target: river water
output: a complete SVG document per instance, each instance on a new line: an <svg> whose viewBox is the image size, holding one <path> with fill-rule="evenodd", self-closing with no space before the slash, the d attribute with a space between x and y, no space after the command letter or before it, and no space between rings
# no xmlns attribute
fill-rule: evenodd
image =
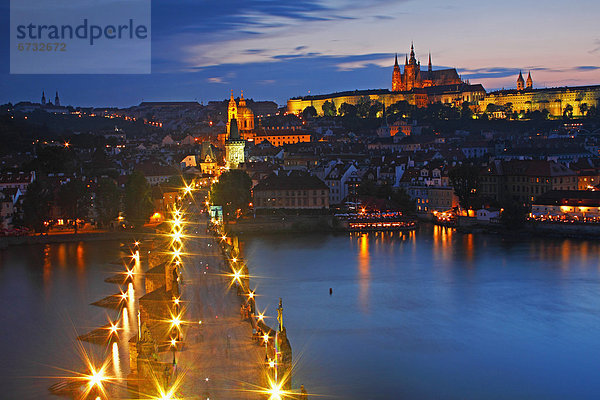
<svg viewBox="0 0 600 400"><path fill-rule="evenodd" d="M600 392L600 339L600 242L538 238L515 239L484 235L460 234L446 228L423 226L413 233L267 236L243 238L243 250L259 296L256 303L272 317L267 323L274 327L278 298L283 297L284 321L295 353L295 387L303 382L309 392L339 399L597 399ZM125 268L111 263L126 254L116 241L14 247L0 251L0 308L2 359L0 370L1 398L37 399L52 398L46 388L57 380L45 378L69 374L57 368L80 369L82 364L75 340L76 336L123 316L112 310L93 307L88 304L119 290L103 279ZM124 371L127 367L125 345L120 342L117 357Z"/></svg>

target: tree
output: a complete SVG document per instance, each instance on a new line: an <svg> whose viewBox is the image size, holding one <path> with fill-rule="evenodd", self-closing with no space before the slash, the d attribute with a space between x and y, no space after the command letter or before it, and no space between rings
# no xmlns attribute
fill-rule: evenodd
<svg viewBox="0 0 600 400"><path fill-rule="evenodd" d="M488 103L486 107L485 113L492 114L496 111L497 111L497 106L493 103Z"/></svg>
<svg viewBox="0 0 600 400"><path fill-rule="evenodd" d="M327 99L322 106L323 115L328 117L332 117L336 115L337 111L334 103L328 100Z"/></svg>
<svg viewBox="0 0 600 400"><path fill-rule="evenodd" d="M463 164L454 168L449 171L449 177L450 183L453 188L455 193L459 199L459 203L462 208L468 210L474 205L477 195L476 191L478 186L479 178L479 168L473 165Z"/></svg>
<svg viewBox="0 0 600 400"><path fill-rule="evenodd" d="M563 118L569 120L567 119L571 119L573 114L573 107L571 104L567 104L564 109L563 112Z"/></svg>
<svg viewBox="0 0 600 400"><path fill-rule="evenodd" d="M113 179L106 178L100 178L96 191L95 205L97 213L98 221L101 227L106 227L108 224L119 216L120 205L121 201L121 194Z"/></svg>
<svg viewBox="0 0 600 400"><path fill-rule="evenodd" d="M312 106L308 106L303 110L302 114L304 119L309 119L315 117L317 114L317 112L314 106L310 105Z"/></svg>
<svg viewBox="0 0 600 400"><path fill-rule="evenodd" d="M407 192L402 188L393 191L391 197L391 201L395 204L397 208L405 214L414 214L416 211L416 204L415 200L411 199Z"/></svg>
<svg viewBox="0 0 600 400"><path fill-rule="evenodd" d="M73 179L60 187L58 194L58 204L62 211L63 216L67 219L71 219L75 221L74 226L74 233L76 234L78 230L77 220L86 218L88 216L90 204L90 195L87 186L80 179Z"/></svg>
<svg viewBox="0 0 600 400"><path fill-rule="evenodd" d="M367 96L361 96L358 101L356 105L357 115L362 118L366 118L368 116L369 110L371 106L371 101L369 97Z"/></svg>
<svg viewBox="0 0 600 400"><path fill-rule="evenodd" d="M465 120L467 119L471 119L473 115L473 113L470 107L470 103L465 101L465 102L462 103L461 114L461 119Z"/></svg>
<svg viewBox="0 0 600 400"><path fill-rule="evenodd" d="M27 187L27 191L24 197L23 203L24 223L29 228L38 233L42 233L46 231L48 227L43 223L49 219L53 195L47 183L38 179L33 182Z"/></svg>
<svg viewBox="0 0 600 400"><path fill-rule="evenodd" d="M581 103L579 106L580 113L582 116L586 116L587 112L588 112L589 108L587 103Z"/></svg>
<svg viewBox="0 0 600 400"><path fill-rule="evenodd" d="M339 112L340 115L346 117L356 117L357 115L357 110L355 106L345 102L340 105Z"/></svg>
<svg viewBox="0 0 600 400"><path fill-rule="evenodd" d="M399 114L404 117L410 117L412 110L412 106L405 100L401 100L391 105L386 109L386 113L391 114Z"/></svg>
<svg viewBox="0 0 600 400"><path fill-rule="evenodd" d="M127 220L130 223L135 227L138 228L148 221L153 212L153 205L151 195L151 189L142 173L138 171L134 171L128 178L125 186L124 207Z"/></svg>
<svg viewBox="0 0 600 400"><path fill-rule="evenodd" d="M224 173L220 176L218 181L211 186L210 198L212 203L223 207L224 217L232 218L238 215L238 209L242 213L247 210L251 201L251 194L252 180L246 172L241 170L231 170Z"/></svg>
<svg viewBox="0 0 600 400"><path fill-rule="evenodd" d="M521 227L526 222L528 211L526 207L521 204L513 201L509 201L504 205L502 213L500 218L501 222L505 226L510 229L517 229Z"/></svg>
<svg viewBox="0 0 600 400"><path fill-rule="evenodd" d="M371 118L377 118L378 114L378 113L383 111L383 105L382 103L378 101L373 101L375 102L372 102L368 112L368 117Z"/></svg>

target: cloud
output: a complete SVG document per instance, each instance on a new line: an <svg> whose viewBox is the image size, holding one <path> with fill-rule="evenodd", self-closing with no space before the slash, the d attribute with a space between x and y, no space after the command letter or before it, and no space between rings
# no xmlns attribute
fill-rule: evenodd
<svg viewBox="0 0 600 400"><path fill-rule="evenodd" d="M356 0L296 0L292 3L272 0L246 0L242 8L238 0L222 0L217 3L198 2L194 0L181 0L175 13L167 0L155 0L153 7L153 16L157 15L159 20L153 24L154 49L153 56L166 58L169 65L173 66L178 62L183 70L235 63L244 64L259 62L278 62L294 57L312 55L329 55L333 56L366 53L370 52L373 41L360 32L377 16L381 17L377 29L384 29L382 24L393 24L394 16L407 0L374 0L367 3ZM350 49L359 41L362 51ZM331 43L339 40L345 43L341 46ZM196 15L203 15L203 20L199 23ZM383 47L380 40L376 40L378 48ZM261 51L250 51L246 49L261 49Z"/></svg>
<svg viewBox="0 0 600 400"><path fill-rule="evenodd" d="M600 39L596 39L594 42L594 46L596 46L591 50L589 52L590 54L594 54L600 52Z"/></svg>
<svg viewBox="0 0 600 400"><path fill-rule="evenodd" d="M208 79L207 77L207 82L212 83L220 84L224 84L227 83L224 79L223 77L209 77Z"/></svg>
<svg viewBox="0 0 600 400"><path fill-rule="evenodd" d="M599 70L600 68L599 66L579 66L572 68L577 71L592 71Z"/></svg>

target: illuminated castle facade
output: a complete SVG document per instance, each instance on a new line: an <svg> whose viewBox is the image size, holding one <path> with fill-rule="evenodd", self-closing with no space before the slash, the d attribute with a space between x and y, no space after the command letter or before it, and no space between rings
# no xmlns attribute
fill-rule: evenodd
<svg viewBox="0 0 600 400"><path fill-rule="evenodd" d="M561 117L567 108L571 110L572 116L579 117L583 116L588 109L593 106L597 108L599 104L600 94L600 85L590 86L568 87L544 88L534 89L533 80L530 73L525 81L521 71L516 81L516 89L502 90L488 93L479 103L479 112L482 113L486 111L489 105L500 106L511 109L516 112L521 113L540 111L541 112L547 112L549 116L557 117Z"/></svg>
<svg viewBox="0 0 600 400"><path fill-rule="evenodd" d="M337 109L344 103L355 105L363 98L367 97L372 101L381 102L385 107L400 101L406 101L410 104L419 107L427 107L428 104L441 103L459 106L464 102L475 103L485 97L486 92L482 85L478 84L474 85L462 81L456 69L433 69L430 55L427 69L422 71L420 62L416 57L413 44L411 45L410 56L406 54L403 72L401 69L396 56L392 74L392 89L357 90L320 95L305 96L289 99L287 105L287 112L299 115L306 107L313 106L319 115L323 115L322 105L326 102L333 103Z"/></svg>
<svg viewBox="0 0 600 400"><path fill-rule="evenodd" d="M448 69L432 70L431 53L429 56L428 67L426 71L421 70L421 63L416 58L413 45L411 43L410 59L406 55L404 68L404 72L401 72L396 54L392 77L392 92L398 92L409 91L415 88L423 88L435 86L452 85L458 85L463 83L460 77L455 69Z"/></svg>

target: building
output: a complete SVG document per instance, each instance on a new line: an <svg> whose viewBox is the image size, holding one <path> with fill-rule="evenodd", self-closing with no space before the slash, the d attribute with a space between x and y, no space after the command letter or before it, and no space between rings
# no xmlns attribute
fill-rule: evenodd
<svg viewBox="0 0 600 400"><path fill-rule="evenodd" d="M281 208L290 209L320 209L329 207L329 190L326 184L321 180L315 176L295 171L287 173L272 174L261 181L252 189L255 209Z"/></svg>
<svg viewBox="0 0 600 400"><path fill-rule="evenodd" d="M239 133L241 138L245 140L252 140L254 136L254 113L246 104L246 102L243 96L243 92L242 90L239 102L237 104L232 91L228 106L227 134L231 136L231 121L236 120Z"/></svg>
<svg viewBox="0 0 600 400"><path fill-rule="evenodd" d="M157 185L161 184L168 183L171 178L180 175L180 172L176 168L169 166L165 166L157 164L150 162L144 162L137 165L135 169L140 171L145 177L149 185Z"/></svg>
<svg viewBox="0 0 600 400"><path fill-rule="evenodd" d="M410 91L414 88L421 88L434 86L453 85L458 85L463 83L455 69L449 69L433 70L431 60L431 54L429 54L429 60L428 67L426 71L421 70L421 65L415 56L414 47L411 43L410 59L406 56L403 74L400 70L396 54L392 77L392 92Z"/></svg>
<svg viewBox="0 0 600 400"><path fill-rule="evenodd" d="M22 172L14 173L8 172L0 174L0 191L7 189L19 189L19 190L23 196L26 192L28 186L36 179L35 170L27 173Z"/></svg>
<svg viewBox="0 0 600 400"><path fill-rule="evenodd" d="M478 192L483 197L501 202L507 200L530 204L538 197L552 190L576 190L578 185L578 178L576 173L563 165L552 161L540 160L516 160L506 161L496 160L480 175Z"/></svg>
<svg viewBox="0 0 600 400"><path fill-rule="evenodd" d="M257 132L253 139L256 144L266 141L270 142L273 146L280 146L284 145L311 141L311 133L303 130L291 129L272 129L268 130L264 130Z"/></svg>
<svg viewBox="0 0 600 400"><path fill-rule="evenodd" d="M559 221L568 220L572 220L584 222L600 222L600 191L578 190L558 190L551 191L535 199L532 205L531 217L538 220Z"/></svg>
<svg viewBox="0 0 600 400"><path fill-rule="evenodd" d="M430 211L445 211L453 209L459 206L459 200L455 193L452 187L435 186L433 187L429 187L428 190L427 198L429 202L428 205Z"/></svg>
<svg viewBox="0 0 600 400"><path fill-rule="evenodd" d="M330 101L338 109L344 103L355 105L366 96L372 101L379 101L386 107L400 101L406 101L411 104L420 107L425 107L429 104L438 103L451 104L460 107L464 101L475 103L485 98L486 92L481 84L472 85L467 82L462 81L456 69L444 69L434 70L431 63L431 54L427 70L422 70L420 63L416 58L413 46L411 44L410 60L407 54L403 72L401 71L396 54L392 75L392 89L359 90L293 98L288 100L286 112L300 115L306 107L313 106L319 115L323 115L323 104Z"/></svg>
<svg viewBox="0 0 600 400"><path fill-rule="evenodd" d="M347 184L348 180L357 169L353 164L347 165L341 162L337 162L330 170L325 177L324 181L329 189L329 204L342 204L348 195L348 186Z"/></svg>
<svg viewBox="0 0 600 400"><path fill-rule="evenodd" d="M597 108L600 96L600 85L590 86L546 88L533 89L533 81L530 73L526 83L520 72L517 82L517 89L503 90L488 93L479 103L478 107L480 113L485 112L490 105L497 106L519 113L533 112L537 111L542 112L546 112L551 116L558 117L563 116L565 112L577 117L584 116L588 109L593 106Z"/></svg>
<svg viewBox="0 0 600 400"><path fill-rule="evenodd" d="M230 125L229 136L225 143L226 160L226 164L228 168L233 169L238 168L240 164L244 163L245 159L245 140L241 138L238 130L237 121L234 117L230 121Z"/></svg>

